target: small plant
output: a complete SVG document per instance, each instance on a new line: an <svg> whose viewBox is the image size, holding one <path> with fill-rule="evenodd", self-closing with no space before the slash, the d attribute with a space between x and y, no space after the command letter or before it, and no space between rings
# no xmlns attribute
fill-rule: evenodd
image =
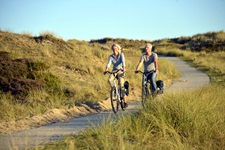
<svg viewBox="0 0 225 150"><path fill-rule="evenodd" d="M40 36L47 37L57 38L59 36L55 36L57 35L53 32L48 31L44 31L40 33Z"/></svg>

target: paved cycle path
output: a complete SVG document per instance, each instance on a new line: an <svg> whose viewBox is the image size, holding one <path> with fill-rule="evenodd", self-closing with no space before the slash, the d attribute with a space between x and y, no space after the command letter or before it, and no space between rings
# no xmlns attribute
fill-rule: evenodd
<svg viewBox="0 0 225 150"><path fill-rule="evenodd" d="M160 58L165 58L169 60L174 63L174 64L179 72L180 72L181 76L180 78L176 80L174 84L172 84L169 88L165 90L167 92L176 91L181 91L190 89L194 89L205 85L210 83L210 80L208 76L204 73L190 66L187 62L183 61L180 59L176 57L162 57Z"/></svg>
<svg viewBox="0 0 225 150"><path fill-rule="evenodd" d="M18 132L16 132L9 134L2 135L0 138L0 150L17 149L27 149L56 140L62 139L67 136L77 134L82 131L83 131L92 125L99 123L102 119L106 119L109 117L113 118L117 116L111 112L102 112L98 114L89 115L84 117L76 118L71 119L68 123L57 123L49 125ZM199 87L204 85L209 84L210 81L208 76L200 71L199 71L192 67L188 64L180 59L175 57L159 57L161 58L165 58L173 62L181 74L180 78L168 88L165 89L166 92L191 89ZM130 103L126 113L130 113L140 108L140 103ZM118 115L124 114L124 112L119 112Z"/></svg>

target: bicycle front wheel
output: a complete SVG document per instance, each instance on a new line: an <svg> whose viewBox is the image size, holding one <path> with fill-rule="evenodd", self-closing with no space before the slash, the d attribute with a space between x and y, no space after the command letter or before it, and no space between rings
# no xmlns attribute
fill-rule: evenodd
<svg viewBox="0 0 225 150"><path fill-rule="evenodd" d="M119 108L119 104L118 97L116 94L116 88L114 87L111 89L110 96L112 109L114 113L117 113Z"/></svg>
<svg viewBox="0 0 225 150"><path fill-rule="evenodd" d="M149 90L147 86L148 85L143 85L142 88L142 103L143 107L146 107L147 105L148 100L150 93L149 95Z"/></svg>

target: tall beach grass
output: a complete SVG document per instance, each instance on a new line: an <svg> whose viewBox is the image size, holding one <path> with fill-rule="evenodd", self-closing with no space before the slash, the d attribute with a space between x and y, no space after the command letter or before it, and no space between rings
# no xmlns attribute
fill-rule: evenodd
<svg viewBox="0 0 225 150"><path fill-rule="evenodd" d="M170 94L164 95L163 102L150 101L148 109L144 109L134 114L122 115L119 119L115 121L112 116L103 120L100 125L96 125L81 134L77 136L69 137L63 141L57 142L57 144L52 143L38 148L39 149L51 149L57 145L60 149L68 149L72 147L76 149L90 149L94 150L101 149L129 149L146 150L151 149L155 150L162 149L175 149L180 150L193 149L203 149L212 150L210 149L220 150L224 148L225 140L225 118L224 116L225 112L224 107L225 109L224 97L225 89L220 86L214 84L209 86L203 87L193 91L188 91L180 93Z"/></svg>

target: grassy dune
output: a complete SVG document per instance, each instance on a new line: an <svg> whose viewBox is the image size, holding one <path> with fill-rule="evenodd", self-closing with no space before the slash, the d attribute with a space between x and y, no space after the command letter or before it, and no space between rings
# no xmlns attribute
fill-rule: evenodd
<svg viewBox="0 0 225 150"><path fill-rule="evenodd" d="M108 57L112 52L110 48L113 42L113 40L103 44L74 40L65 41L50 33L43 33L37 37L33 37L27 34L16 34L2 31L0 34L0 68L1 72L0 76L3 82L0 82L1 86L0 91L0 109L5 111L0 111L0 116L1 122L7 121L11 121L43 113L50 109L56 108L61 109L65 109L84 104L91 106L109 97L109 86L107 82L108 76L104 76L103 74L107 61ZM142 52L141 49L144 45L140 47L128 47L124 48L123 52L126 58L127 69L126 78L130 83L132 91L136 91L140 89L141 76L133 74ZM164 80L167 86L173 79L178 77L179 75L172 64L166 60L160 59L160 65L159 67L162 72L158 78Z"/></svg>
<svg viewBox="0 0 225 150"><path fill-rule="evenodd" d="M39 149L52 149L56 148L67 149L132 149L138 149L142 150L153 149L175 149L179 150L184 149L214 149L219 150L224 148L225 142L225 116L224 118L225 110L224 94L225 92L225 72L224 67L225 59L224 47L219 47L222 51L213 52L208 49L198 51L184 50L180 50L181 45L179 44L163 43L162 45L158 45L157 51L158 53L172 56L178 56L187 61L192 65L208 74L211 80L211 84L192 91L184 91L180 93L169 94L165 95L162 102L154 101L150 101L149 108L142 110L135 114L125 115L120 117L116 121L112 119L112 116L102 121L101 125L93 126L87 131L84 131L82 134L69 137L64 140L49 144L38 148ZM208 32L206 35L202 35L201 38L203 37L215 35ZM197 35L192 37L195 41L201 35ZM223 40L221 33L219 31L218 36Z"/></svg>
<svg viewBox="0 0 225 150"><path fill-rule="evenodd" d="M35 149L143 149L223 149L225 138L225 124L224 111L225 105L224 101L225 73L223 65L225 60L224 47L224 31L216 33L208 33L191 37L183 37L175 39L166 39L152 42L156 47L156 53L172 56L178 56L187 61L192 65L205 72L211 77L211 85L200 88L194 91L187 91L180 93L165 95L162 102L152 101L149 105L149 109L141 110L137 113L124 116L115 121L110 117L103 121L100 125L91 127L88 131L83 132L82 134L69 137L62 141L55 142ZM17 35L10 33L1 33L1 37L0 48L3 53L9 53L13 60L20 58L28 58L33 60L29 62L41 62L50 67L38 72L47 76L40 76L42 83L48 87L40 90L30 90L30 92L22 101L17 99L12 94L1 92L1 108L0 119L6 121L30 115L41 113L48 109L55 108L67 108L71 105L79 105L83 103L95 103L104 99L108 95L109 89L106 81L107 77L102 75L108 55L111 53L110 47L112 43L118 41L125 49L123 51L127 60L127 73L126 78L131 84L132 91L138 91L140 87L141 76L132 74L142 52L142 41L138 41L115 39L108 39L103 43L72 40L66 42L49 34L45 34L39 37L30 37L30 35ZM160 74L158 78L164 80L167 84L179 75L172 64L166 60L160 58Z"/></svg>

